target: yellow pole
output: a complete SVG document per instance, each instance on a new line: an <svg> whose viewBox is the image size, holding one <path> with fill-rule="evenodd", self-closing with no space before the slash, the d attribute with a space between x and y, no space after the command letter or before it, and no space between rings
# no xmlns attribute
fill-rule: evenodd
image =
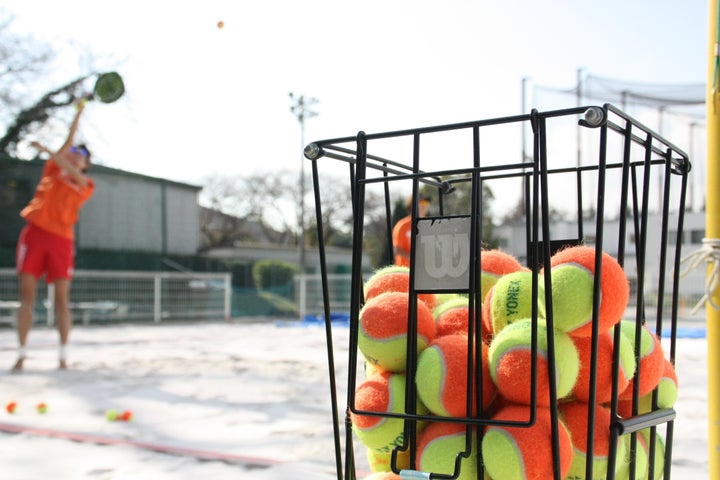
<svg viewBox="0 0 720 480"><path fill-rule="evenodd" d="M708 0L709 6L709 36L706 109L707 122L706 221L706 239L720 239L720 43L718 39L718 0ZM720 312L706 302L706 323L708 358L707 376L708 380L708 428L709 480L720 480ZM720 287L711 293L714 305L720 305ZM710 274L710 267L708 267L708 277Z"/></svg>

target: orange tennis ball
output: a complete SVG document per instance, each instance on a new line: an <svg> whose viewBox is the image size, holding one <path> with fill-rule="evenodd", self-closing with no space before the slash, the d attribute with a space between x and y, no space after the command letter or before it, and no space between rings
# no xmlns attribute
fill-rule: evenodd
<svg viewBox="0 0 720 480"><path fill-rule="evenodd" d="M593 473L592 478L606 478L608 470L608 455L610 450L611 434L611 415L609 409L598 404L594 404L594 424L589 427L588 422L591 405L583 402L573 401L559 404L559 412L563 421L569 430L575 454L574 454L568 478L586 478L586 462L588 455L587 446L589 429L590 427L593 435L592 469ZM619 436L617 452L624 452L626 448L625 443L627 436ZM620 471L623 461L616 461L614 469L616 473Z"/></svg>
<svg viewBox="0 0 720 480"><path fill-rule="evenodd" d="M584 402L590 402L590 386L595 385L595 403L608 403L612 400L613 360L615 344L614 339L614 331L599 333L597 347L596 377L595 382L591 382L592 337L572 337L574 343L578 352L580 363L578 378L572 392L573 397L577 400ZM624 335L620 335L619 351L618 392L624 392L635 372L635 358L631 344Z"/></svg>
<svg viewBox="0 0 720 480"><path fill-rule="evenodd" d="M436 337L454 334L461 334L468 335L469 327L469 301L467 297L457 296L444 302L436 307L433 311L433 316L435 320L436 330Z"/></svg>
<svg viewBox="0 0 720 480"><path fill-rule="evenodd" d="M657 407L665 409L668 408L673 408L678 397L678 379L675 368L668 358L664 358L664 364L663 373L656 388L658 393L657 396ZM646 406L647 412L652 410L652 391L640 398L640 404Z"/></svg>
<svg viewBox="0 0 720 480"><path fill-rule="evenodd" d="M676 371L669 359L665 358L663 373L657 385L657 408L662 409L673 408L678 396L678 381ZM653 390L639 398L638 405L638 414L648 413L653 410ZM629 417L633 416L632 407L632 398L618 401L618 412L621 417Z"/></svg>
<svg viewBox="0 0 720 480"><path fill-rule="evenodd" d="M357 388L355 392L355 410L384 414L389 413L401 414L405 412L405 405L406 377L402 374L393 374L385 372L367 377ZM397 417L386 417L363 413L351 413L354 431L358 438L365 446L382 452L389 453L397 446L402 446L404 439L404 419ZM427 410L419 401L416 406L418 414L426 414Z"/></svg>
<svg viewBox="0 0 720 480"><path fill-rule="evenodd" d="M36 405L36 411L40 414L45 414L47 411L47 407L46 403L42 402L41 402Z"/></svg>
<svg viewBox="0 0 720 480"><path fill-rule="evenodd" d="M537 406L549 406L551 402L549 385L548 340L547 324L542 320L538 320L535 328L531 319L522 319L509 324L493 338L488 351L490 374L501 395L509 401L529 406L532 398L532 361L535 353L537 370L536 381L537 390L536 402ZM578 353L570 337L561 331L553 329L552 334L555 350L555 379L557 400L569 396L576 382L580 367ZM532 346L533 327L537 333L537 350L533 353Z"/></svg>
<svg viewBox="0 0 720 480"><path fill-rule="evenodd" d="M437 337L419 356L416 374L416 383L418 394L424 405L435 415L447 417L468 417L467 403L468 393L468 355L469 349L468 336L460 334ZM488 347L482 342L481 347L481 361L479 366L476 361L477 351L473 351L472 363L482 370L482 398L483 410L487 409L493 400L496 392L495 386L491 378L488 366ZM472 380L472 416L476 414L475 381L476 371Z"/></svg>
<svg viewBox="0 0 720 480"><path fill-rule="evenodd" d="M366 302L382 293L393 292L409 292L410 286L410 272L408 267L403 266L389 265L378 270L368 279L364 286ZM432 310L438 305L438 300L436 295L432 293L422 293L418 295L418 299L421 300Z"/></svg>
<svg viewBox="0 0 720 480"><path fill-rule="evenodd" d="M554 327L575 336L590 336L592 332L593 292L595 277L595 263L596 249L589 247L576 245L559 251L551 257L551 280ZM621 320L629 300L629 282L622 267L613 257L604 252L600 252L601 258L600 289L600 299L598 317L599 331L607 331Z"/></svg>
<svg viewBox="0 0 720 480"><path fill-rule="evenodd" d="M408 330L408 294L400 292L387 292L374 297L366 303L360 312L359 318L358 347L367 362L384 370L394 372L400 372L405 371L407 358ZM417 328L417 351L418 355L435 337L435 326L432 314L424 302L417 302L416 317L410 321L415 321Z"/></svg>
<svg viewBox="0 0 720 480"><path fill-rule="evenodd" d="M217 27L220 29L222 29L224 26L225 25L223 21L218 21L217 23Z"/></svg>
<svg viewBox="0 0 720 480"><path fill-rule="evenodd" d="M480 252L481 272L481 299L485 298L489 290L498 280L501 276L524 269L523 267L515 257L505 252L495 249L483 250Z"/></svg>
<svg viewBox="0 0 720 480"><path fill-rule="evenodd" d="M17 408L17 403L13 401L6 403L6 411L11 414L14 414Z"/></svg>
<svg viewBox="0 0 720 480"><path fill-rule="evenodd" d="M636 343L637 324L633 321L625 320L621 322L621 330L628 339L634 350L636 358L636 374L628 386L619 396L619 400L632 400L635 386L638 385L638 396L642 397L656 388L662 378L665 368L665 359L660 340L646 325L639 325L640 337L639 343Z"/></svg>
<svg viewBox="0 0 720 480"><path fill-rule="evenodd" d="M507 426L493 425L488 427L482 441L482 454L486 472L494 479L554 479L552 453L553 446L552 421L549 408L540 407L536 409L536 422L530 426ZM560 463L560 474L558 478L567 479L573 459L573 449L570 433L562 421L558 421L558 439ZM532 413L529 406L511 404L498 411L492 418L498 421L529 422Z"/></svg>
<svg viewBox="0 0 720 480"><path fill-rule="evenodd" d="M456 458L460 452L466 451L468 443L468 432L465 425L454 423L432 422L418 435L417 450L417 461L420 471L450 475L454 473L456 466ZM476 480L478 476L478 461L476 452L477 440L477 435L474 429L470 429L470 443L471 447L469 456L460 458L460 470L456 479L461 480Z"/></svg>

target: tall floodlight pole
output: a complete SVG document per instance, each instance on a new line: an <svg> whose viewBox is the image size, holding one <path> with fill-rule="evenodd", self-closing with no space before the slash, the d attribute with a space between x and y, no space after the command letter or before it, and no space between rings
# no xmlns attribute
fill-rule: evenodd
<svg viewBox="0 0 720 480"><path fill-rule="evenodd" d="M582 87L583 73L583 69L579 68L577 71L577 106L581 108L583 101L583 92ZM579 168L582 163L582 150L581 143L582 139L581 134L581 127L578 125L576 129L577 155L577 167Z"/></svg>
<svg viewBox="0 0 720 480"><path fill-rule="evenodd" d="M299 183L300 199L298 225L299 223L299 236L298 240L299 260L299 265L302 272L306 272L306 267L305 252L306 248L305 217L305 175L304 173L305 159L302 153L305 146L305 119L317 116L317 113L309 109L310 106L318 103L317 98L307 98L303 95L297 96L292 92L288 93L292 103L290 110L299 121L301 130L301 159Z"/></svg>
<svg viewBox="0 0 720 480"><path fill-rule="evenodd" d="M527 153L526 131L525 124L524 121L521 125L521 144L522 148L521 155L521 162L524 163L529 160L529 157ZM521 82L521 114L527 113L527 98L526 93L527 87L528 77L522 77Z"/></svg>

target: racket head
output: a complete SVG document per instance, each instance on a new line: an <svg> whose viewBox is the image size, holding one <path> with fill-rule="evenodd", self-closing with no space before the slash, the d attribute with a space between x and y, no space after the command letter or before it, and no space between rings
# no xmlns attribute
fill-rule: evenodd
<svg viewBox="0 0 720 480"><path fill-rule="evenodd" d="M111 103L116 101L121 98L125 91L124 83L122 77L116 72L107 72L99 75L96 80L93 91L93 97L98 100L104 103Z"/></svg>

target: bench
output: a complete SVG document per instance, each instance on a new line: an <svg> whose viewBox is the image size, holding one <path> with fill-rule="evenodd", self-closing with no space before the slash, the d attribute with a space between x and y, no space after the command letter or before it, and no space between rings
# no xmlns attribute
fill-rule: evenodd
<svg viewBox="0 0 720 480"><path fill-rule="evenodd" d="M88 325L93 314L99 315L104 317L121 316L127 313L127 306L113 301L87 301L83 302L73 302L69 305L72 312L79 315L83 324ZM18 310L20 306L20 301L10 301L0 300L0 324L4 324L15 325ZM43 304L47 310L51 310L52 306L46 299ZM49 320L48 324L54 323Z"/></svg>

